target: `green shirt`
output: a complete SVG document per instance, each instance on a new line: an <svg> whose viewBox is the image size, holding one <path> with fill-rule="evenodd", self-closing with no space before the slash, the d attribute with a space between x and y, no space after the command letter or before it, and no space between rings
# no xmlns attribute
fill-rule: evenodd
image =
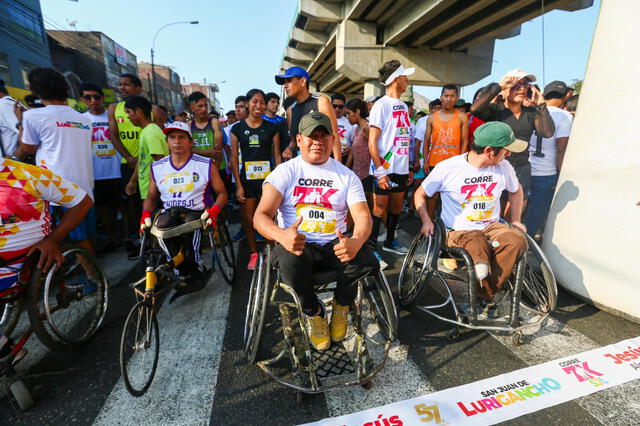
<svg viewBox="0 0 640 426"><path fill-rule="evenodd" d="M165 135L158 125L151 123L141 130L139 144L140 149L138 163L138 179L140 195L143 200L146 199L149 185L150 165L154 161L152 155L160 155L165 156L169 155L169 151Z"/></svg>
<svg viewBox="0 0 640 426"><path fill-rule="evenodd" d="M210 150L215 148L215 135L211 123L210 119L205 127L206 128L201 129L197 127L193 119L190 124L192 135L194 142L193 148L197 150ZM221 170L226 168L226 163L224 157L223 157L219 165L219 169Z"/></svg>
<svg viewBox="0 0 640 426"><path fill-rule="evenodd" d="M120 140L129 153L134 157L139 155L139 142L140 128L132 124L127 115L124 107L125 101L117 103L114 112L114 117L117 123ZM122 163L126 164L127 162L125 158L122 158Z"/></svg>

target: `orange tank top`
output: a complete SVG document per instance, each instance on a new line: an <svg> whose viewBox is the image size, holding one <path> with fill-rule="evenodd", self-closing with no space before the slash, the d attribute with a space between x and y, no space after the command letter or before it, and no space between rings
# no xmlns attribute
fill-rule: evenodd
<svg viewBox="0 0 640 426"><path fill-rule="evenodd" d="M435 112L432 126L431 139L431 148L429 156L429 166L433 167L445 159L461 154L461 121L456 112L448 121L441 121L439 112Z"/></svg>

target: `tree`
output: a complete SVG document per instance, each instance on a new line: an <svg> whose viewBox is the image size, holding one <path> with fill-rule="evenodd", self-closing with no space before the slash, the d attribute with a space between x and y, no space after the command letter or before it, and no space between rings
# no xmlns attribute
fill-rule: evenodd
<svg viewBox="0 0 640 426"><path fill-rule="evenodd" d="M581 87L583 83L583 80L574 79L572 87L574 88L575 94L579 94L581 90Z"/></svg>

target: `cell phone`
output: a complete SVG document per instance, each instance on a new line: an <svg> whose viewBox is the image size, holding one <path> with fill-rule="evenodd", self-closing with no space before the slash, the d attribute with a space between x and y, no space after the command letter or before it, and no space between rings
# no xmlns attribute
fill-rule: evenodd
<svg viewBox="0 0 640 426"><path fill-rule="evenodd" d="M527 92L527 98L531 99L533 96L533 91L530 87Z"/></svg>

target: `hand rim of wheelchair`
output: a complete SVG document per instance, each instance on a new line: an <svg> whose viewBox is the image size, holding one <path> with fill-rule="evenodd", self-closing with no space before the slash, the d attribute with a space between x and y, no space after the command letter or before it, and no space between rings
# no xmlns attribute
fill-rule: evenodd
<svg viewBox="0 0 640 426"><path fill-rule="evenodd" d="M352 373L357 378L342 383L327 385L318 383L322 380L317 377L315 363L311 357L310 344L305 326L300 328L302 335L303 352L297 357L306 357L305 361L306 367L298 364L298 371L292 371L293 376L297 373L307 375L310 387L291 382L273 372L269 366L277 362L288 354L294 356L286 347L273 357L256 363L270 378L279 383L300 392L315 394L355 386L362 386L372 381L373 377L384 367L392 343L397 333L397 315L392 295L383 273L379 270L374 273L378 279L378 274L383 275L383 281L376 280L386 293L385 297L390 304L392 317L390 321L392 330L391 336L385 336L377 318L372 318L378 325L381 335L387 339L383 342L377 341L361 330L356 330L354 317L352 315L352 326L356 334L360 333L360 339L356 338L356 349L359 341L363 346L363 351L356 350L356 354L366 354L363 360L352 360L356 366L362 363L361 367ZM280 281L277 271L271 300L267 300L267 307L271 304L276 304L287 309L292 306L297 312L297 325L302 324L302 310L300 300L293 288ZM358 292L352 314L358 316L358 321L362 320L361 307L363 303L370 303L365 286L365 279L373 277L370 275L360 280L358 284ZM370 360L366 346L367 341L380 346L384 346L384 353L376 365L372 357ZM276 291L282 289L291 296L293 302L275 300ZM270 272L272 249L268 245L264 255L263 263ZM372 365L369 369L369 359ZM299 362L292 359L292 363ZM261 311L266 312L266 308ZM361 304L358 308L357 303Z"/></svg>
<svg viewBox="0 0 640 426"><path fill-rule="evenodd" d="M132 396L139 397L145 394L148 390L152 383L156 373L160 349L160 342L159 329L157 317L150 306L148 300L144 300L135 304L130 311L125 321L121 338L119 350L119 360L121 373L125 387ZM151 326L147 321L147 327L151 329L151 341L149 344L155 347L153 359L151 365L151 369L142 388L134 388L131 382L131 378L128 371L129 363L133 356L137 356L136 351L127 357L126 350L126 346L130 321L133 322L136 312L140 318L141 311L149 311L147 315L149 315Z"/></svg>
<svg viewBox="0 0 640 426"><path fill-rule="evenodd" d="M257 264L252 277L246 311L244 333L244 346L243 350L249 364L254 364L259 350L261 337L264 326L264 322L269 305L268 301L269 295L269 286L271 267L268 263L270 258L270 247L268 244L265 249L267 254L260 252Z"/></svg>
<svg viewBox="0 0 640 426"><path fill-rule="evenodd" d="M106 314L108 303L108 287L106 277L102 269L95 259L83 248L71 246L62 249L65 261L59 269L51 268L44 278L41 270L37 268L32 269L30 280L27 290L27 309L32 329L41 342L54 351L63 351L75 349L92 337L99 328ZM60 321L59 316L54 318L53 313L66 311L68 307L77 302L65 288L64 293L60 293L66 298L65 302L70 304L60 309L51 306L48 295L51 290L55 290L54 285L58 284L61 279L60 274L67 272L63 269L68 267L67 260L71 254L81 254L84 259L90 263L93 271L100 274L100 283L96 283L96 290L87 295L81 295L79 301L88 297L93 298L97 296L102 298L91 310L92 314L85 313L80 320L76 319L72 321L72 329L76 329L88 314L92 316L87 329L81 334L80 338L74 338L62 332L58 324ZM76 267L82 267L78 259ZM44 312L40 310L41 305ZM59 302L59 297L55 298Z"/></svg>
<svg viewBox="0 0 640 426"><path fill-rule="evenodd" d="M440 320L465 328L492 331L518 332L524 329L540 325L554 309L549 309L542 311L534 309L524 303L519 299L519 307L538 315L538 320L515 326L503 326L486 324L491 323L499 324L499 321L485 321L477 320L475 324L471 324L446 317L433 311L451 304L456 318L461 318L446 278L462 282L468 282L459 277L437 269L437 262L442 251L440 243L444 243L443 235L437 235L437 231L446 229L441 219L437 219L434 223L435 227L433 236L428 237L434 241L433 251L437 253L435 260L436 267L425 267L427 261L423 266L418 279L419 287L408 306L425 291L428 286L425 274L432 282L435 278L446 292L446 300L438 305L416 305L417 308ZM544 280L548 294L552 295L551 307L555 309L555 300L557 296L557 286L548 262L544 254L533 240L524 232L530 247L525 253L532 252L550 274L551 281ZM404 279L408 267L412 261L413 254L410 250L404 260L398 284L400 296L403 283L400 279ZM525 267L525 276L534 276L528 261ZM415 247L423 236L419 233L414 239L411 248ZM525 292L524 278L521 295ZM533 288L529 286L529 292ZM426 253L425 258L430 254Z"/></svg>
<svg viewBox="0 0 640 426"><path fill-rule="evenodd" d="M233 286L235 282L235 265L236 255L234 246L224 219L220 216L218 216L217 221L218 230L218 235L222 237L222 246L216 243L213 232L208 232L212 250L212 268L218 268L223 279L228 285Z"/></svg>

